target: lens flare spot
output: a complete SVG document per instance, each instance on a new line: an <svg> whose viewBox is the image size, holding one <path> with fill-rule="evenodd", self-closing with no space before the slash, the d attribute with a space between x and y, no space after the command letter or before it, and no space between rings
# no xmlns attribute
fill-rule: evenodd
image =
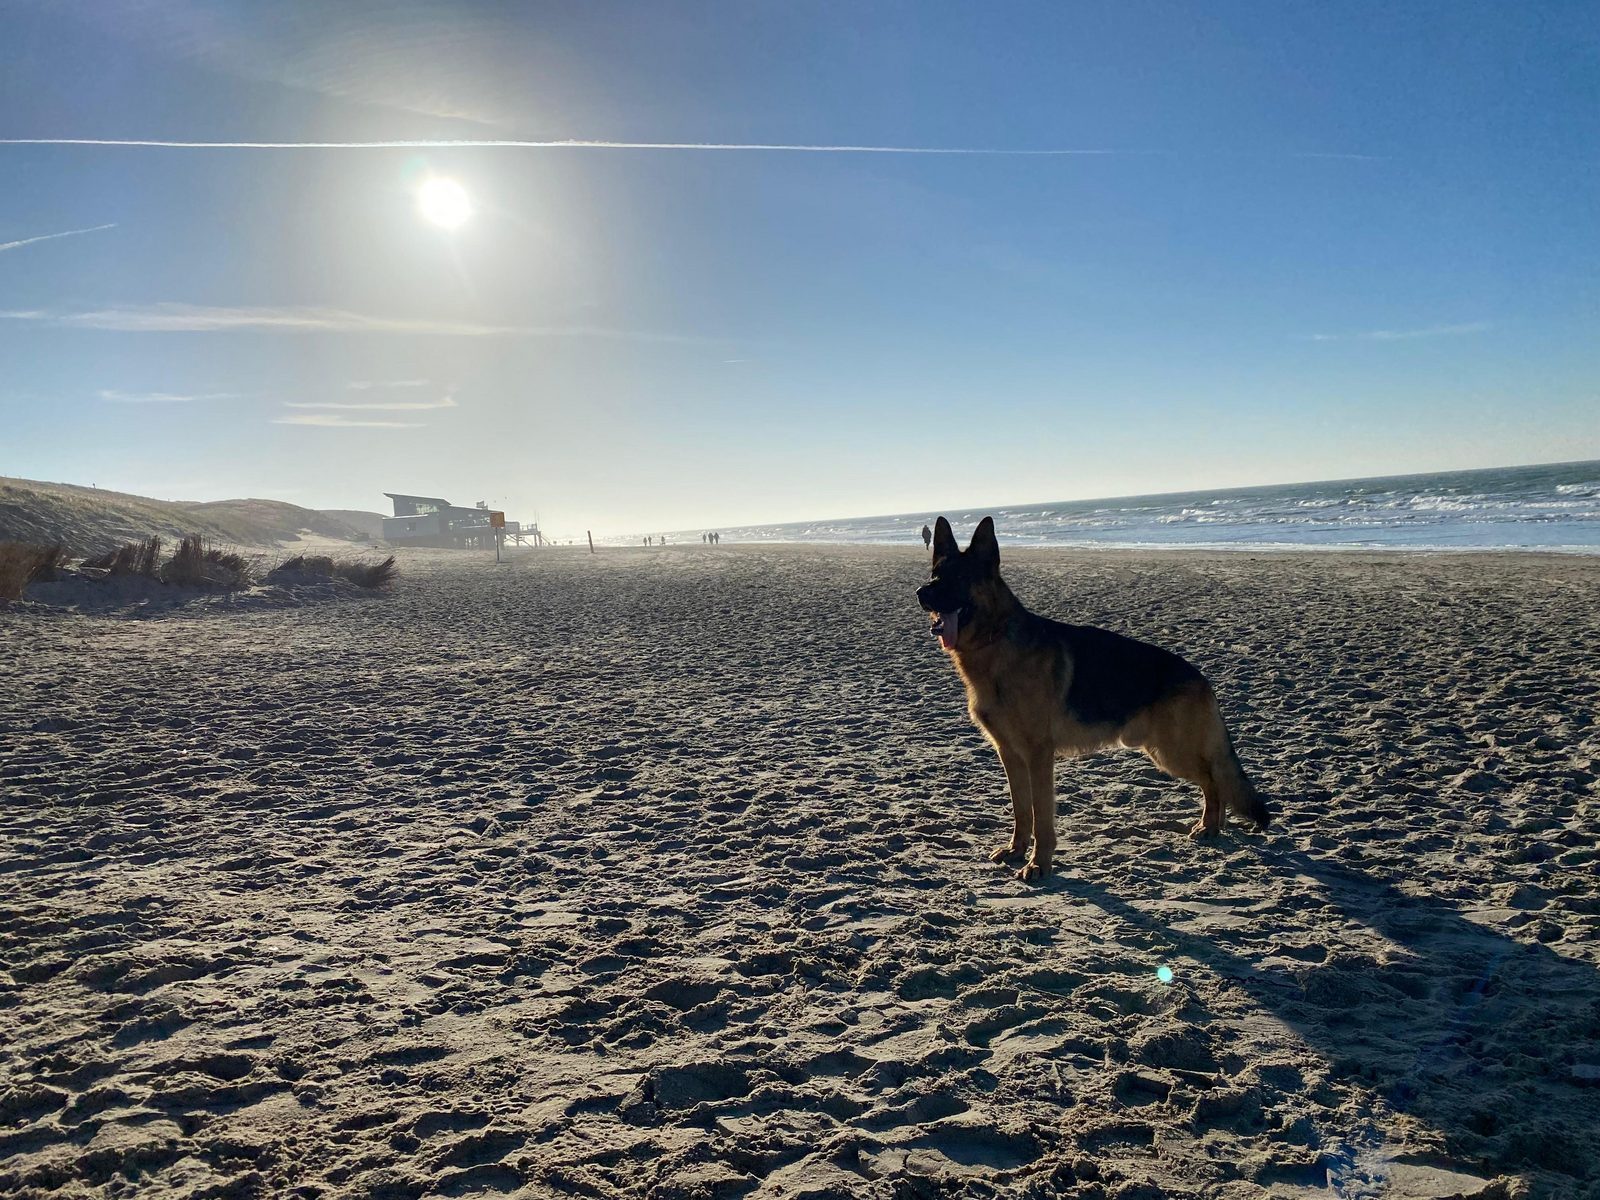
<svg viewBox="0 0 1600 1200"><path fill-rule="evenodd" d="M1162 966L1157 969L1156 975L1159 981L1163 984L1171 984L1174 978L1174 972L1169 966Z"/></svg>
<svg viewBox="0 0 1600 1200"><path fill-rule="evenodd" d="M425 219L443 228L452 230L458 228L471 218L473 211L471 199L465 189L455 180L439 176L427 178L418 188L417 195L418 210Z"/></svg>

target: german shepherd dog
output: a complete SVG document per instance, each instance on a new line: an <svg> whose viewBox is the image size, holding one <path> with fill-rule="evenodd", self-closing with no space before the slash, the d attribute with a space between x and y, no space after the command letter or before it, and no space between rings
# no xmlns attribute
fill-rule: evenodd
<svg viewBox="0 0 1600 1200"><path fill-rule="evenodd" d="M969 715L997 750L1008 781L1012 805L1012 837L989 857L996 862L1018 862L1033 847L1018 876L1026 881L1049 874L1056 845L1054 761L1118 745L1141 750L1167 775L1199 785L1203 795L1203 814L1189 834L1196 839L1219 834L1228 811L1267 827L1269 808L1243 772L1211 687L1195 667L1169 651L1099 628L1064 624L1028 611L1002 580L993 520L985 516L964 553L943 516L937 519L932 545L932 579L917 591L919 605L930 614L932 631L966 683Z"/></svg>

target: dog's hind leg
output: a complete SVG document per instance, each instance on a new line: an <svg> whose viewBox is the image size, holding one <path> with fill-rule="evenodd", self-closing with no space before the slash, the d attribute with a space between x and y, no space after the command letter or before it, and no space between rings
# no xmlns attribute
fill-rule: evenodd
<svg viewBox="0 0 1600 1200"><path fill-rule="evenodd" d="M1225 824L1227 811L1223 803L1221 791L1208 771L1204 780L1197 781L1202 790L1203 801L1202 818L1189 830L1189 836L1197 840L1221 834Z"/></svg>
<svg viewBox="0 0 1600 1200"><path fill-rule="evenodd" d="M1271 819L1271 813L1265 799L1250 780L1238 758L1225 725L1218 712L1212 745L1208 749L1208 766L1217 783L1220 796L1219 803L1229 812L1252 821L1261 829L1266 829Z"/></svg>
<svg viewBox="0 0 1600 1200"><path fill-rule="evenodd" d="M1154 708L1140 728L1138 744L1159 768L1171 776L1200 786L1204 799L1201 819L1191 828L1190 837L1205 838L1221 833L1229 813L1249 819L1264 829L1271 813L1241 767L1210 686L1201 685Z"/></svg>
<svg viewBox="0 0 1600 1200"><path fill-rule="evenodd" d="M1213 807L1219 812L1216 825L1219 830L1226 815L1231 814L1252 821L1259 829L1265 829L1272 818L1268 806L1245 772L1238 758L1214 693L1208 688L1194 700L1188 724L1193 731L1188 741L1199 748L1210 783L1207 798L1208 814Z"/></svg>
<svg viewBox="0 0 1600 1200"><path fill-rule="evenodd" d="M1176 779L1198 785L1202 791L1203 805L1201 818L1189 829L1189 837L1199 839L1215 836L1222 832L1226 816L1222 793L1203 756L1183 746L1168 745L1146 745L1143 749L1152 762L1166 774Z"/></svg>
<svg viewBox="0 0 1600 1200"><path fill-rule="evenodd" d="M1151 707L1126 728L1122 744L1139 747L1159 769L1173 778L1199 786L1203 799L1202 816L1189 831L1191 838L1201 839L1221 834L1227 815L1225 783L1213 768L1213 749L1219 729L1226 738L1209 686L1200 683Z"/></svg>
<svg viewBox="0 0 1600 1200"><path fill-rule="evenodd" d="M991 852L990 860L994 862L1010 862L1021 858L1027 851L1030 832L1033 828L1032 783L1027 761L1019 751L995 741L1007 779L1012 807L1012 831L1010 841Z"/></svg>

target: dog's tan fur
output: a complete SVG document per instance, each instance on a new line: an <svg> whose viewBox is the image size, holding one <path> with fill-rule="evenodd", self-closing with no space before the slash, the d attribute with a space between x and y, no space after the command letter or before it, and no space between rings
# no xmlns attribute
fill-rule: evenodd
<svg viewBox="0 0 1600 1200"><path fill-rule="evenodd" d="M1054 763L1058 757L1073 757L1116 745L1141 750L1166 774L1201 787L1203 813L1190 832L1196 838L1220 834L1229 810L1266 825L1268 811L1240 766L1211 686L1195 670L1176 656L1096 630L1061 625L1028 612L1000 577L992 523L986 517L966 555L978 550L992 556L993 569L970 569L965 580L966 617L947 651L965 683L971 718L997 750L1007 777L1012 803L1012 837L990 856L995 861L1017 861L1033 848L1019 874L1028 880L1050 872L1056 847ZM1069 704L1078 665L1073 647L1089 634L1097 648L1109 644L1115 653L1125 643L1138 651L1126 659L1130 669L1159 669L1147 689L1153 696L1116 719L1084 721ZM954 542L942 517L936 537L945 542L945 564ZM924 592L940 584L940 559L936 540L935 579Z"/></svg>

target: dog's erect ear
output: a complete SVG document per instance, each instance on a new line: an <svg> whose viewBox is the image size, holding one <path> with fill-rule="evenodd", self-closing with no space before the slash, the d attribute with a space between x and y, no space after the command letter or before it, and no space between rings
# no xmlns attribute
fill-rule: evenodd
<svg viewBox="0 0 1600 1200"><path fill-rule="evenodd" d="M986 516L978 525L972 537L967 553L974 558L979 566L989 570L997 570L999 565L999 549L992 517Z"/></svg>
<svg viewBox="0 0 1600 1200"><path fill-rule="evenodd" d="M941 516L936 519L932 544L933 558L935 562L945 558L953 558L960 556L960 548L954 537L952 529L945 517Z"/></svg>

